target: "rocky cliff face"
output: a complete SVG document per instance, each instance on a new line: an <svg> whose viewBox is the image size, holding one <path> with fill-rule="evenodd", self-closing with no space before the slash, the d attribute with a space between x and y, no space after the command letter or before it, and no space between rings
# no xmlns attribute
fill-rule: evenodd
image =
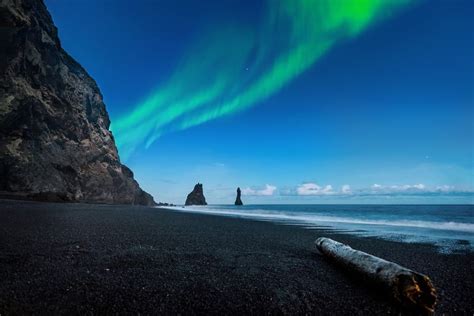
<svg viewBox="0 0 474 316"><path fill-rule="evenodd" d="M237 194L235 204L236 206L240 206L244 204L243 203L241 199L241 191L239 186L237 189Z"/></svg>
<svg viewBox="0 0 474 316"><path fill-rule="evenodd" d="M192 192L188 194L185 204L186 205L207 205L207 203L205 197L203 193L203 185L199 183L197 184L196 184Z"/></svg>
<svg viewBox="0 0 474 316"><path fill-rule="evenodd" d="M55 26L42 0L1 0L0 5L0 195L46 200L149 205L154 204L152 196L140 189L130 169L120 163L113 137L109 129L110 122L100 91L95 82L80 65L62 49Z"/></svg>

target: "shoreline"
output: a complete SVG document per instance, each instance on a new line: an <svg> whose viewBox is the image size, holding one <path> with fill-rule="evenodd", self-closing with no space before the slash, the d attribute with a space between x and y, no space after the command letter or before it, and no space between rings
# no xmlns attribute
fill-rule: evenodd
<svg viewBox="0 0 474 316"><path fill-rule="evenodd" d="M368 218L351 217L347 215L335 213L320 213L322 206L330 208L341 207L341 205L302 205L306 207L314 207L315 213L307 213L291 212L277 207L288 206L297 210L299 205L276 205L277 209L267 208L271 205L249 205L236 207L232 205L186 206L175 206L171 207L161 206L156 207L180 212L219 216L260 221L266 221L284 225L291 225L308 229L325 229L343 234L349 234L355 237L371 237L383 240L407 243L412 243L433 245L441 254L474 252L474 224L454 221L446 222L435 221L428 219L417 219L397 218L390 220L384 220L380 218ZM371 205L355 205L342 205L342 207L371 208ZM400 205L385 205L374 205L378 208L383 207L400 207ZM429 206L440 207L440 205L412 205L418 208ZM471 207L471 205L455 205L455 207Z"/></svg>
<svg viewBox="0 0 474 316"><path fill-rule="evenodd" d="M473 253L439 254L431 244L404 243L322 229L305 229L301 227L247 219L177 211L159 207L77 204L58 204L0 200L0 281L0 313L76 312L183 313L270 313L299 314L309 313L328 314L397 314L399 309L374 289L363 285L315 253L314 241L319 237L326 236L347 244L352 247L394 262L429 276L438 290L439 300L436 313L474 313L474 304L470 299L474 292Z"/></svg>

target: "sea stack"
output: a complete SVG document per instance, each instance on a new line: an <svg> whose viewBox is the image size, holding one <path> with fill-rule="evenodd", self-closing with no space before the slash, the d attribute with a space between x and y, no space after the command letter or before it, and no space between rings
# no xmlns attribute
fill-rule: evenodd
<svg viewBox="0 0 474 316"><path fill-rule="evenodd" d="M239 206L243 205L243 203L241 199L241 191L239 186L237 189L237 194L236 198L235 205Z"/></svg>
<svg viewBox="0 0 474 316"><path fill-rule="evenodd" d="M189 193L186 200L185 205L207 205L207 203L205 197L203 193L203 186L201 183L197 183L194 187L193 192Z"/></svg>
<svg viewBox="0 0 474 316"><path fill-rule="evenodd" d="M101 203L155 205L153 197L142 190L134 179L132 170L121 164L113 136L109 129L110 120L99 88L83 67L64 50L58 37L58 32L43 1L35 0L0 1L1 33L0 66L0 197L23 199Z"/></svg>

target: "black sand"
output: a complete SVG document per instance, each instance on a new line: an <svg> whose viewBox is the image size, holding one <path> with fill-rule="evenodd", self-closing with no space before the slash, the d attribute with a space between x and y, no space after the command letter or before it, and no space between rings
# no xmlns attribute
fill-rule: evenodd
<svg viewBox="0 0 474 316"><path fill-rule="evenodd" d="M53 204L11 201L0 201L0 315L17 314L69 314L136 313L229 314L242 313L265 314L343 314L347 315L396 314L399 310L378 291L370 289L361 281L353 278L314 253L313 241L320 236L328 236L356 248L398 263L430 276L439 292L438 314L474 314L473 290L474 254L439 254L431 245L399 243L332 233L322 230L309 231L298 227L214 216L188 214L142 207L71 204Z"/></svg>

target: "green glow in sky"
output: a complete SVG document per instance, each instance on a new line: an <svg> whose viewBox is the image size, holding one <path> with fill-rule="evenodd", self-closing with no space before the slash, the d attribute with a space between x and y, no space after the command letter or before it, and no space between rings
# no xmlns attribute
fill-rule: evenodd
<svg viewBox="0 0 474 316"><path fill-rule="evenodd" d="M411 0L297 0L277 1L269 0L261 24L252 28L245 25L221 25L218 30L201 34L196 44L190 49L167 82L162 84L143 102L135 106L131 112L114 120L112 127L122 159L126 160L134 151L142 146L148 147L164 133L186 129L201 124L219 117L243 110L260 102L275 93L293 79L310 67L333 46L339 41L355 37L372 24L389 16L396 9Z"/></svg>

